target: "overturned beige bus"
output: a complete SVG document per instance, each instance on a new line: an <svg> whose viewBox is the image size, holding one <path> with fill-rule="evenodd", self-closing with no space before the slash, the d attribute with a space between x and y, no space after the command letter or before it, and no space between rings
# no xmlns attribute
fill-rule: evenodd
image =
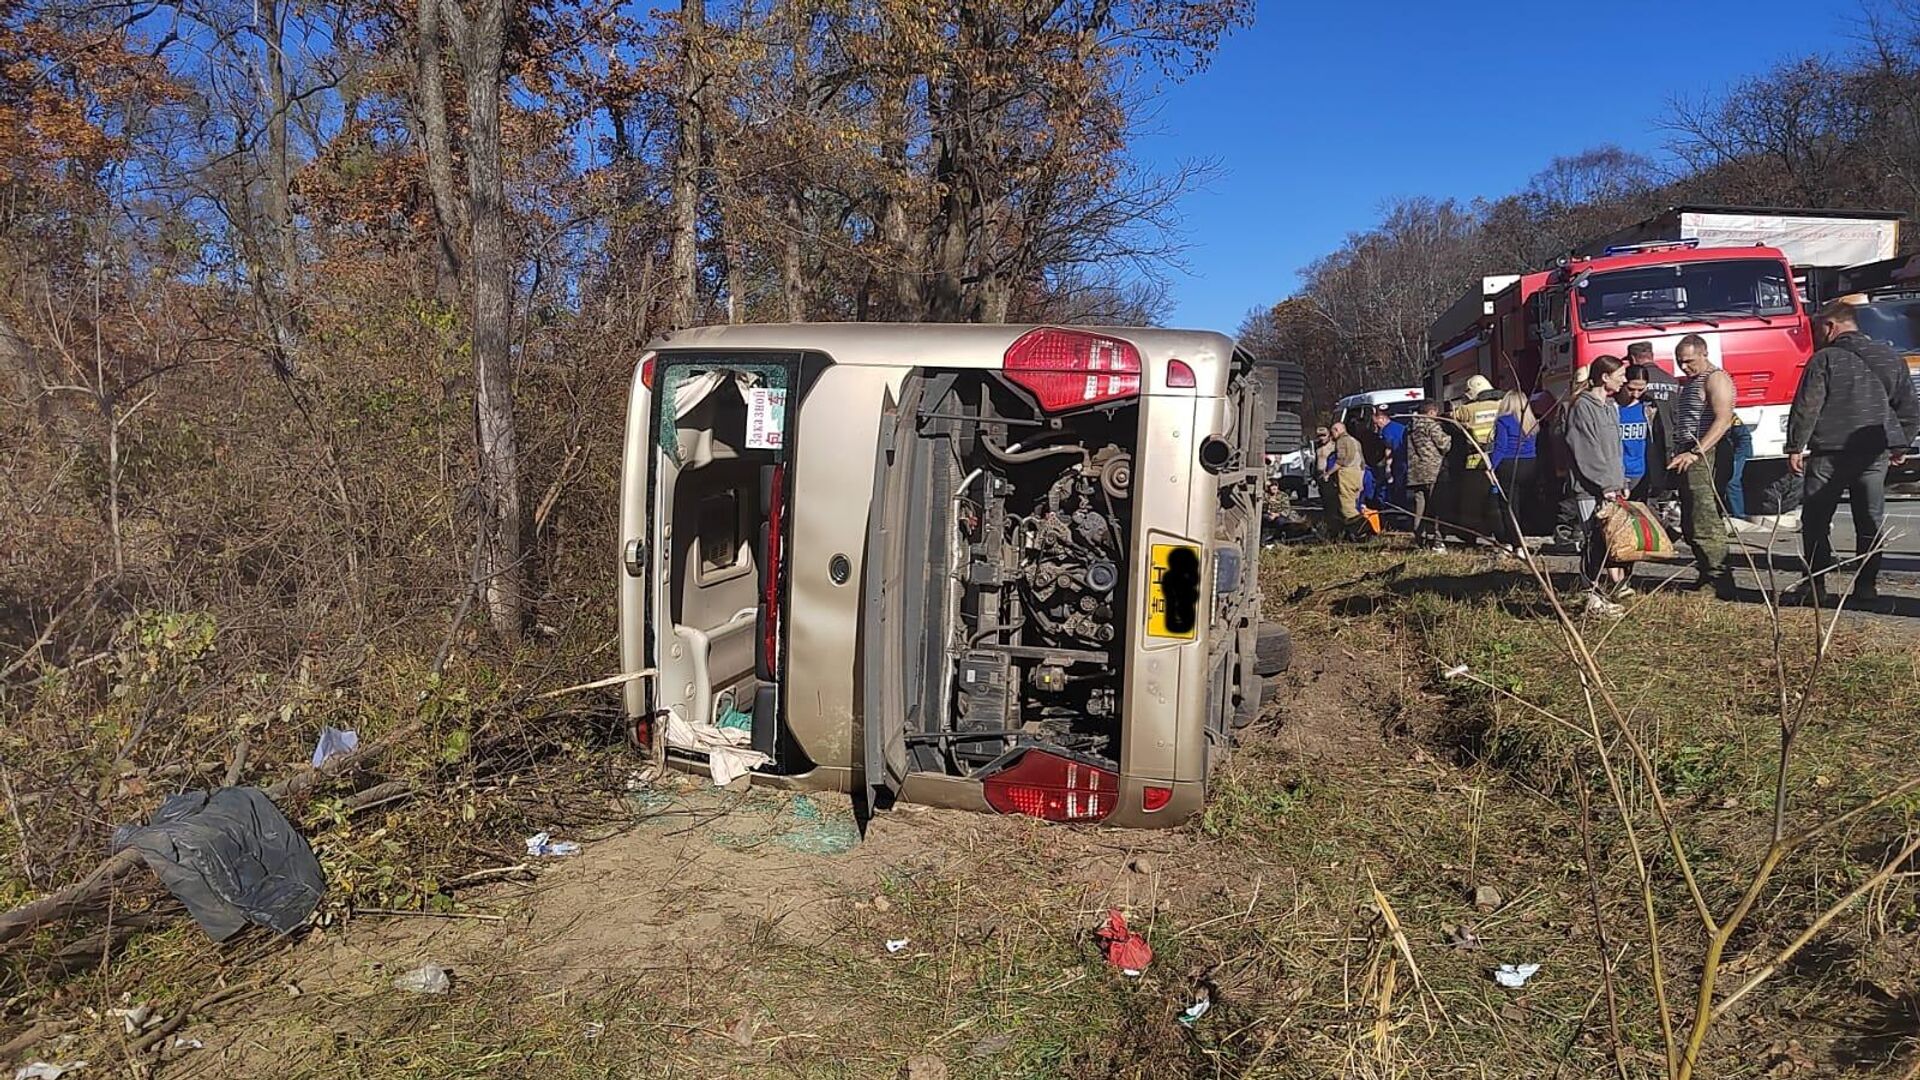
<svg viewBox="0 0 1920 1080"><path fill-rule="evenodd" d="M651 342L632 384L622 480L620 619L624 669L658 674L626 685L625 708L637 732L663 740L674 763L760 784L849 791L870 813L900 801L1138 827L1177 825L1203 806L1210 765L1271 694L1292 650L1285 628L1263 620L1258 564L1266 435L1276 406L1301 399L1299 370L1259 364L1222 334L1153 329L919 324L709 326Z"/></svg>

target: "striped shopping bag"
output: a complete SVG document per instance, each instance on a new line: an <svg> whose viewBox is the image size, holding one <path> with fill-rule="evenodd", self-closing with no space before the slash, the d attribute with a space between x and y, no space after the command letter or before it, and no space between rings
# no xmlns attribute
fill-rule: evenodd
<svg viewBox="0 0 1920 1080"><path fill-rule="evenodd" d="M1609 553L1609 562L1621 564L1671 556L1674 552L1672 541L1653 510L1645 504L1616 498L1603 502L1598 511Z"/></svg>

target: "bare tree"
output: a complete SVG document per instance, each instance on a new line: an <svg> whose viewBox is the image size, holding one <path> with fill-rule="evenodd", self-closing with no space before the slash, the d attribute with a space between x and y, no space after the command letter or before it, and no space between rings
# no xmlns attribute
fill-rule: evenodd
<svg viewBox="0 0 1920 1080"><path fill-rule="evenodd" d="M691 325L696 319L698 291L698 226L703 144L703 116L705 0L682 0L680 50L681 86L677 101L677 136L673 164L671 192L673 223L669 271L670 282L668 324L676 328Z"/></svg>
<svg viewBox="0 0 1920 1080"><path fill-rule="evenodd" d="M1820 207L1845 203L1847 193L1862 186L1848 150L1861 136L1865 117L1852 73L1818 57L1807 57L1743 82L1719 100L1675 101L1667 127L1674 132L1673 150L1698 173L1720 168L1738 177L1743 200Z"/></svg>
<svg viewBox="0 0 1920 1080"><path fill-rule="evenodd" d="M467 132L464 144L468 184L468 272L471 300L471 336L474 365L478 524L475 584L484 598L495 632L511 640L519 637L525 620L525 515L521 500L518 453L513 406L512 344L513 262L507 242L500 111L504 77L507 0L474 0L471 16L459 0L440 0L439 13L461 63L466 90Z"/></svg>
<svg viewBox="0 0 1920 1080"><path fill-rule="evenodd" d="M434 250L436 258L436 295L450 308L458 301L462 261L459 245L466 232L466 216L455 187L442 51L444 38L439 0L418 0L416 11L414 106L421 144L425 152L425 170L434 217Z"/></svg>
<svg viewBox="0 0 1920 1080"><path fill-rule="evenodd" d="M787 322L802 322L808 320L808 295L803 247L810 202L809 168L796 152L781 186L783 199L779 244L782 298ZM812 6L800 0L786 0L785 9L789 47L789 129L802 133L811 122L814 90L812 74ZM788 146L795 149L812 141L801 136L788 139Z"/></svg>

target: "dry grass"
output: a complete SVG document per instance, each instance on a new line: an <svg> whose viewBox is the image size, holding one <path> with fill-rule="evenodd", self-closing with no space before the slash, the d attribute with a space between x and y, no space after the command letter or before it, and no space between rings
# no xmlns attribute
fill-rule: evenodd
<svg viewBox="0 0 1920 1080"><path fill-rule="evenodd" d="M465 925L458 940L412 921L348 934L349 969L325 989L236 1020L289 1077L893 1076L916 1054L940 1058L953 1077L1591 1076L1613 1068L1577 792L1590 783L1565 731L1490 691L1436 673L1457 663L1541 702L1565 703L1574 689L1531 597L1494 563L1388 550L1316 549L1270 554L1267 579L1301 638L1299 669L1280 729L1259 727L1221 770L1205 817L1175 834L1128 834L943 813L881 819L868 843L888 853L876 884L854 886L855 859L753 850L732 881L622 880L636 898L632 933L586 978L555 979L549 955L574 932L545 884L470 900L512 921ZM1695 867L1716 898L1735 886L1765 842L1767 738L1764 688L1733 663L1711 664L1686 679L1658 678L1672 642L1735 650L1754 616L1697 599L1656 598L1609 638L1669 794L1703 833ZM1911 882L1896 879L1837 924L1797 966L1748 1001L1727 1044L1709 1044L1718 1075L1837 1073L1913 1055L1916 915ZM1812 811L1845 805L1905 760L1900 726L1920 702L1910 648L1868 630L1842 634L1795 789ZM221 968L233 979L310 964L342 947L311 943L225 955L178 931L141 940L125 960L74 985L75 1000L183 999ZM1619 835L1602 820L1593 828L1601 920L1611 929L1629 1066L1651 1075L1661 1046L1641 954L1626 944L1637 912ZM1822 845L1770 894L1741 948L1774 940L1862 878L1876 853L1865 830ZM761 865L809 865L821 876L804 917L697 921L715 886L751 894ZM1111 904L1124 907L1157 951L1144 978L1126 980L1100 960L1089 933ZM429 954L450 957L460 977L448 1000L408 999L386 985L393 972ZM701 828L671 827L688 866L709 866L733 841L718 818ZM1501 963L1542 964L1524 990L1497 987L1491 973ZM450 822L396 814L387 834L446 831ZM1178 1019L1204 987L1215 1005L1191 1027ZM161 1075L220 1075L186 1056ZM1494 911L1474 908L1476 885L1500 892ZM1304 740L1314 727L1340 727L1343 743ZM893 956L881 944L904 936L911 946Z"/></svg>

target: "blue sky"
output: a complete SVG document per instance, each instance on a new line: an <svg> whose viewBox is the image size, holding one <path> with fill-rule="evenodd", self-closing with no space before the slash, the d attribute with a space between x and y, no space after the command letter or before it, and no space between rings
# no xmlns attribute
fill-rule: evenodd
<svg viewBox="0 0 1920 1080"><path fill-rule="evenodd" d="M1399 195L1498 196L1515 190L1553 158L1609 142L1660 159L1668 134L1660 128L1670 99L1711 93L1796 55L1847 52L1861 35L1862 0L1625 0L1593 2L1475 3L1452 0L1379 0L1373 3L1300 3L1263 0L1254 26L1227 39L1207 72L1163 91L1139 152L1146 163L1163 169L1184 158L1216 157L1224 173L1182 205L1188 273L1174 272L1172 325L1233 330L1250 307L1273 302L1296 290L1300 268L1375 221L1383 202Z"/></svg>

